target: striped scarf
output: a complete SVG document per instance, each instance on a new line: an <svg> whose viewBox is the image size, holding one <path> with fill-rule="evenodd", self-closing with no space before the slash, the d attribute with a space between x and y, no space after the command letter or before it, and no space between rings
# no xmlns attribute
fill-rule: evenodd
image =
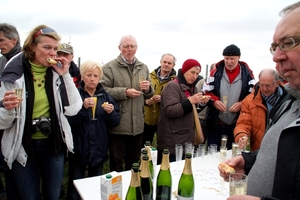
<svg viewBox="0 0 300 200"><path fill-rule="evenodd" d="M266 96L262 94L263 99L269 104L272 106L274 106L279 98L280 98L281 94L278 86L275 91L272 95L268 96Z"/></svg>

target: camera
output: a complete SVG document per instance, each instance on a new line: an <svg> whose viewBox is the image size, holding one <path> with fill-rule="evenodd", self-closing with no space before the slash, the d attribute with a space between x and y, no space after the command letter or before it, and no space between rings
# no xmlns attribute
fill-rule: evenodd
<svg viewBox="0 0 300 200"><path fill-rule="evenodd" d="M37 131L41 131L42 134L46 136L49 136L51 132L51 121L50 123L51 119L44 116L39 117L41 118L37 118L33 120L32 126L33 130L32 129L33 133L36 133Z"/></svg>

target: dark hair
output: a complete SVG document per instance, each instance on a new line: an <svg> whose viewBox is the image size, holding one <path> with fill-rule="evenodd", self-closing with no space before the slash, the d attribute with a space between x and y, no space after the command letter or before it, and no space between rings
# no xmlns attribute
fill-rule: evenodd
<svg viewBox="0 0 300 200"><path fill-rule="evenodd" d="M4 36L9 39L11 40L17 38L19 42L20 40L19 34L15 26L12 25L7 23L0 23L0 31L3 32Z"/></svg>

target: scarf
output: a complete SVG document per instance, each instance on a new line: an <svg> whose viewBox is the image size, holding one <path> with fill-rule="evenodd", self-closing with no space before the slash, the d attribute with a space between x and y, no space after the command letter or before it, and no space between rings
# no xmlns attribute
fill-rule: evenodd
<svg viewBox="0 0 300 200"><path fill-rule="evenodd" d="M8 60L9 60L14 56L20 52L21 52L22 49L20 45L20 42L18 41L11 51L6 54L1 54Z"/></svg>
<svg viewBox="0 0 300 200"><path fill-rule="evenodd" d="M272 106L274 106L279 98L280 98L281 94L279 87L277 87L275 91L272 95L268 96L266 96L262 94L263 99L269 104Z"/></svg>

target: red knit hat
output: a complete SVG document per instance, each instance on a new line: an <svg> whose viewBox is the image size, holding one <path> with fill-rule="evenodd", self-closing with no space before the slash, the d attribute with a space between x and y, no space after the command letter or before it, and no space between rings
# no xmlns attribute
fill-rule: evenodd
<svg viewBox="0 0 300 200"><path fill-rule="evenodd" d="M200 67L200 71L201 70L201 66L199 62L197 60L193 59L188 59L183 63L182 68L182 72L183 74L187 72L189 70L194 67Z"/></svg>

